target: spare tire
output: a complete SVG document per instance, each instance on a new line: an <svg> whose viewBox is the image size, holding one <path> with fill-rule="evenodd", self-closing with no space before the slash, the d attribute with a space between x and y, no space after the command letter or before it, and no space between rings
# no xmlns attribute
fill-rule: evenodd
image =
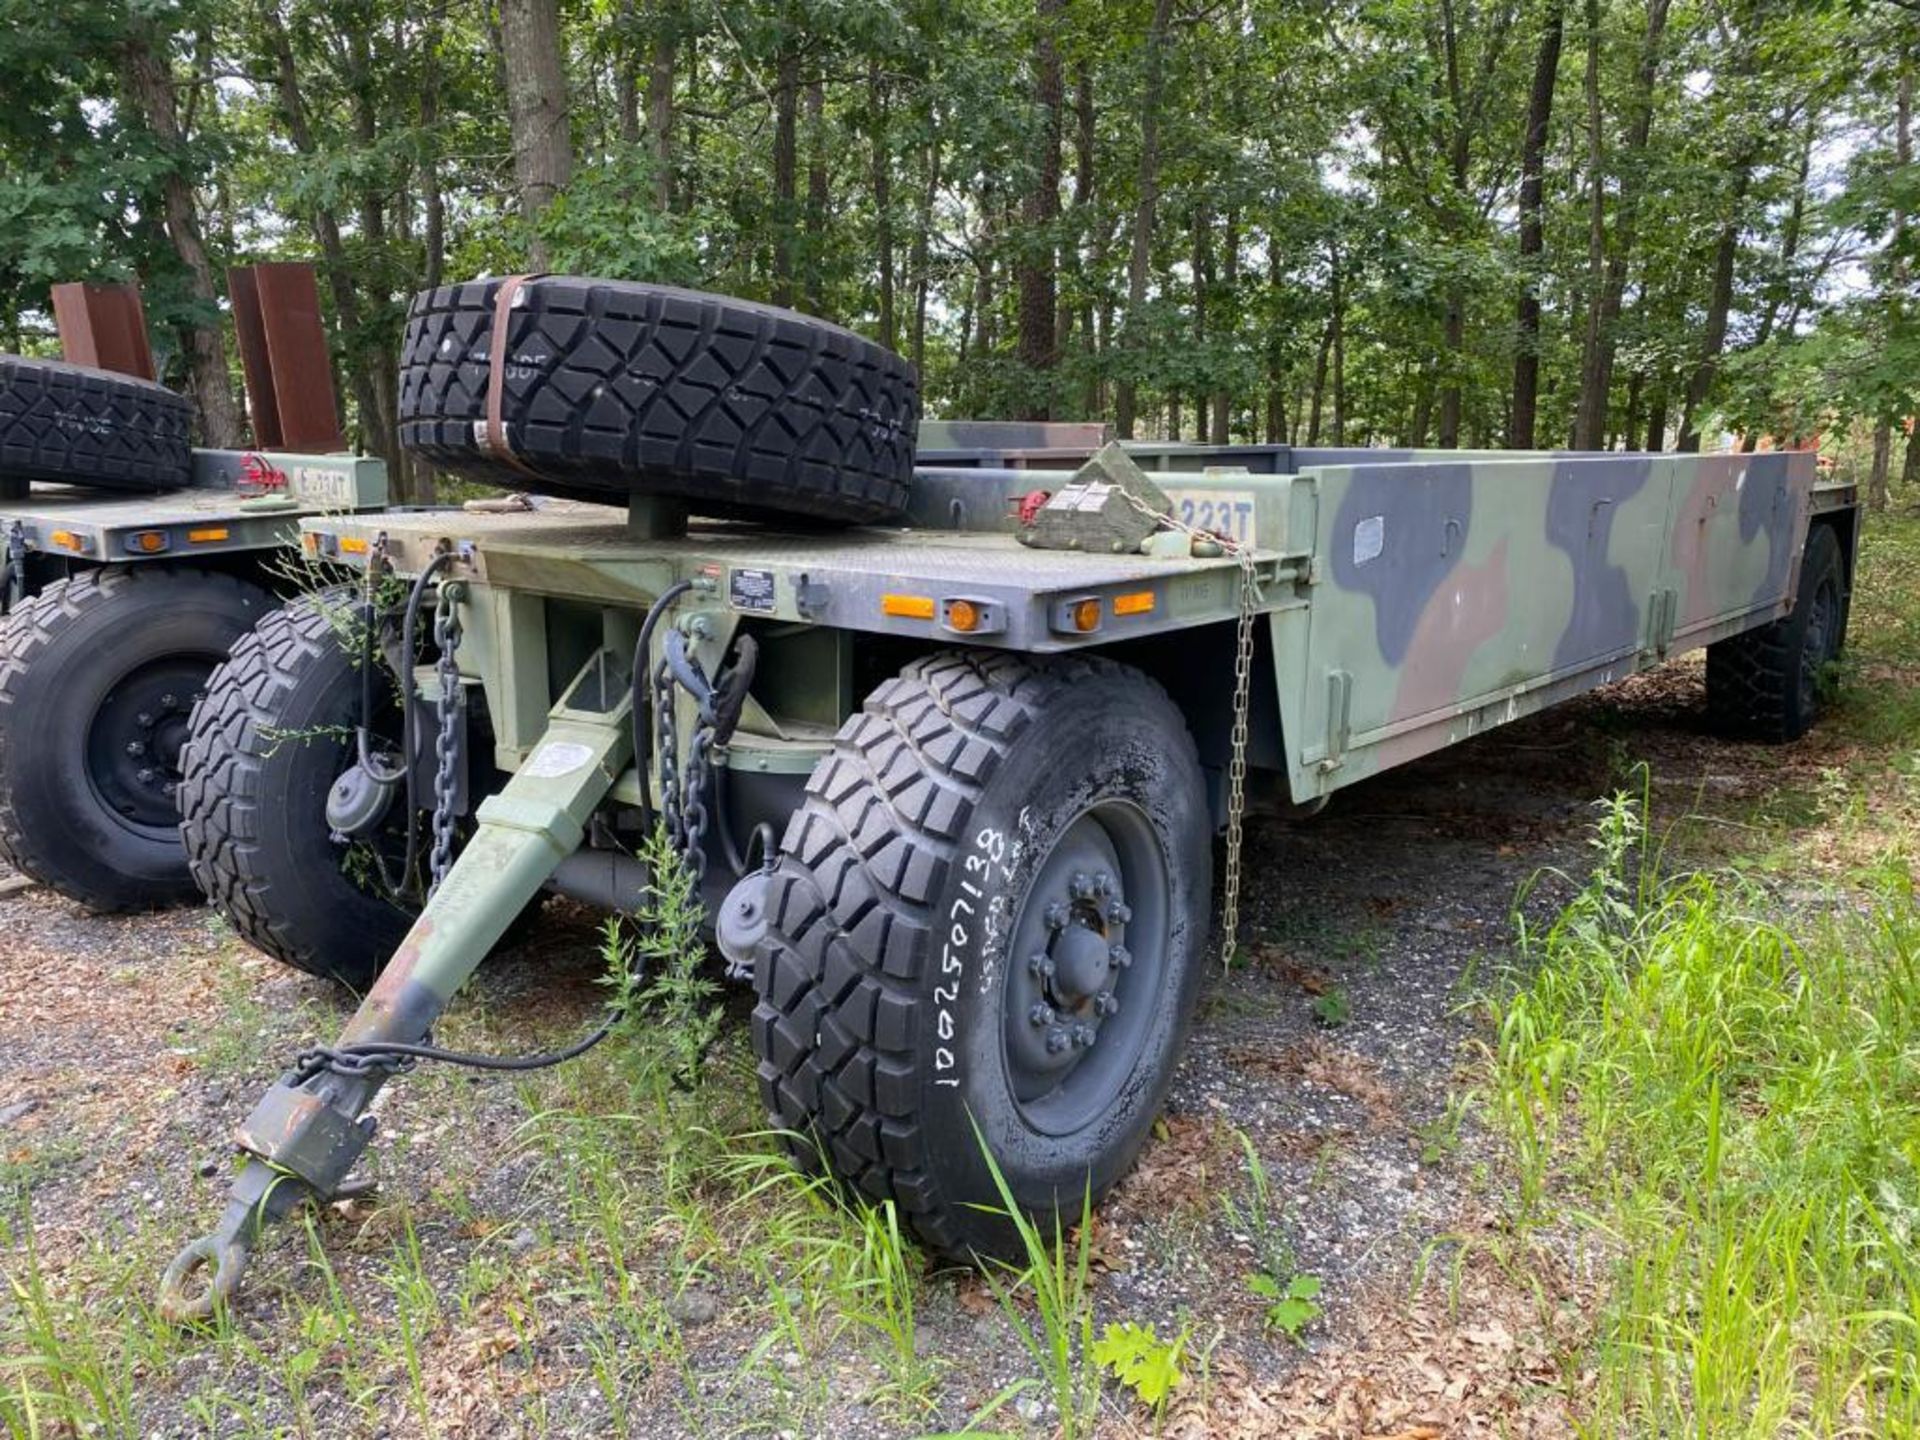
<svg viewBox="0 0 1920 1440"><path fill-rule="evenodd" d="M188 399L153 382L95 368L0 354L0 475L143 494L187 485L191 475L190 428L192 409Z"/></svg>
<svg viewBox="0 0 1920 1440"><path fill-rule="evenodd" d="M540 276L477 281L420 293L411 307L403 350L400 409L402 443L435 466L491 484L599 502L643 493L680 497L701 514L744 517L791 516L858 523L891 519L903 510L913 464L919 395L913 367L890 350L837 326L774 307L654 284ZM496 411L490 416L490 383L496 367L504 378ZM509 316L505 344L495 343L495 315Z"/></svg>

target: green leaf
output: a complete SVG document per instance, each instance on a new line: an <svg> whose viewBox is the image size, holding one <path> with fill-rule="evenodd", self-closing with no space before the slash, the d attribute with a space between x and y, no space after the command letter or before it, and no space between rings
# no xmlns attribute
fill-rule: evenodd
<svg viewBox="0 0 1920 1440"><path fill-rule="evenodd" d="M1322 1290L1322 1280L1317 1276L1301 1274L1294 1277L1287 1287L1287 1294L1291 1299L1312 1300L1318 1297Z"/></svg>
<svg viewBox="0 0 1920 1440"><path fill-rule="evenodd" d="M1163 1405L1168 1395L1184 1381L1185 1377L1178 1365L1186 1344L1184 1334L1169 1342L1161 1342L1153 1327L1124 1322L1120 1324L1109 1324L1091 1350L1093 1360L1136 1394L1144 1403L1156 1409Z"/></svg>
<svg viewBox="0 0 1920 1440"><path fill-rule="evenodd" d="M1282 1294L1282 1288L1279 1283L1273 1276L1263 1273L1257 1273L1248 1278L1248 1288L1256 1295L1269 1299L1280 1299Z"/></svg>
<svg viewBox="0 0 1920 1440"><path fill-rule="evenodd" d="M1321 1313L1320 1308L1310 1300L1299 1298L1287 1298L1281 1300L1269 1308L1267 1315L1268 1324L1292 1337L1297 1337L1300 1331Z"/></svg>

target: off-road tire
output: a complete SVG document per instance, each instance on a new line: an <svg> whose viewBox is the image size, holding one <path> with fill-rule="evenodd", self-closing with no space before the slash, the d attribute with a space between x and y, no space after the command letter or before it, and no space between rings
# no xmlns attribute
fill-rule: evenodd
<svg viewBox="0 0 1920 1440"><path fill-rule="evenodd" d="M1182 716L1162 690L1139 672L1093 657L1057 661L947 653L917 661L871 694L810 776L803 805L790 821L768 895L769 933L757 950L753 1035L763 1100L803 1165L825 1164L862 1196L894 1202L923 1243L956 1258L1015 1254L1020 1240L1002 1205L974 1126L987 1143L1017 1203L1050 1233L1054 1218L1076 1219L1089 1188L1096 1201L1130 1168L1162 1104L1197 1000L1210 892L1211 831L1201 770ZM1069 1134L1042 1134L1011 1093L1002 1004L1017 959L995 949L1017 944L1028 891L1085 805L1117 801L1143 814L1166 863L1166 962L1154 1003L1140 1005L1142 1043L1116 1099L1096 1123Z"/></svg>
<svg viewBox="0 0 1920 1440"><path fill-rule="evenodd" d="M191 477L190 431L193 407L185 397L152 382L112 372L64 363L0 355L0 473L27 479L146 494L187 485Z"/></svg>
<svg viewBox="0 0 1920 1440"><path fill-rule="evenodd" d="M229 660L210 677L203 700L195 708L182 760L181 833L194 882L243 939L287 965L364 992L411 924L411 913L360 886L345 872L345 851L331 840L325 816L326 793L354 758L352 731L360 713L360 671L324 607L352 604L351 594L337 591L301 599L266 617L234 645ZM392 680L383 665L376 672L375 705L394 705Z"/></svg>
<svg viewBox="0 0 1920 1440"><path fill-rule="evenodd" d="M680 497L702 514L870 522L894 518L904 507L913 461L919 399L914 371L904 359L851 331L786 310L665 286L563 277L527 280L512 307L502 414L508 446L530 474L493 456L484 442L497 279L443 287L415 296L403 342L400 409L402 443L437 467L510 489L543 491L578 499L623 502L635 492Z"/></svg>
<svg viewBox="0 0 1920 1440"><path fill-rule="evenodd" d="M151 565L97 570L54 583L12 613L0 634L0 852L15 868L97 912L149 909L198 899L173 819L177 752L193 697L229 647L277 603L265 590L228 574Z"/></svg>
<svg viewBox="0 0 1920 1440"><path fill-rule="evenodd" d="M1707 692L1710 724L1725 736L1768 743L1785 743L1803 736L1816 720L1824 671L1841 653L1847 609L1844 561L1837 534L1830 525L1816 524L1809 530L1794 607L1788 614L1767 625L1712 644L1707 650Z"/></svg>

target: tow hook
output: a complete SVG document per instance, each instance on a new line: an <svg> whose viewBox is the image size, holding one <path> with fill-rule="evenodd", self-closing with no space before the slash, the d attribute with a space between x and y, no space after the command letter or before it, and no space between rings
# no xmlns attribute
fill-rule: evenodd
<svg viewBox="0 0 1920 1440"><path fill-rule="evenodd" d="M266 1224L282 1219L304 1200L327 1200L341 1193L348 1173L372 1139L376 1123L373 1116L357 1114L369 1096L367 1082L325 1071L303 1080L290 1073L268 1091L236 1133L236 1144L250 1157L233 1186L228 1206L214 1230L184 1246L165 1271L160 1284L159 1311L170 1324L205 1319L233 1296L244 1273L252 1248ZM211 1276L197 1285L192 1277L207 1269Z"/></svg>

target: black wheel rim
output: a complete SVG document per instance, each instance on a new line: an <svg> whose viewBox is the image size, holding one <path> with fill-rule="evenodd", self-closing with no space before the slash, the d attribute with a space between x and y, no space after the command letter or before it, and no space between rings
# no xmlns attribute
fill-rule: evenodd
<svg viewBox="0 0 1920 1440"><path fill-rule="evenodd" d="M1086 808L1064 827L1039 867L1016 915L1008 950L1002 1021L1005 1072L1014 1103L1029 1126L1042 1133L1062 1136L1084 1129L1111 1111L1136 1068L1162 996L1169 947L1170 885L1166 858L1145 812L1129 801L1108 798Z"/></svg>
<svg viewBox="0 0 1920 1440"><path fill-rule="evenodd" d="M171 655L138 667L114 684L96 710L85 739L88 780L103 809L125 828L150 839L177 839L178 818L176 795L181 776L180 754L187 738L189 715L218 656Z"/></svg>
<svg viewBox="0 0 1920 1440"><path fill-rule="evenodd" d="M1831 580L1823 580L1817 587L1809 611L1800 653L1799 689L1803 714L1811 714L1817 702L1820 677L1826 664L1834 657L1834 622L1837 609L1837 591Z"/></svg>

